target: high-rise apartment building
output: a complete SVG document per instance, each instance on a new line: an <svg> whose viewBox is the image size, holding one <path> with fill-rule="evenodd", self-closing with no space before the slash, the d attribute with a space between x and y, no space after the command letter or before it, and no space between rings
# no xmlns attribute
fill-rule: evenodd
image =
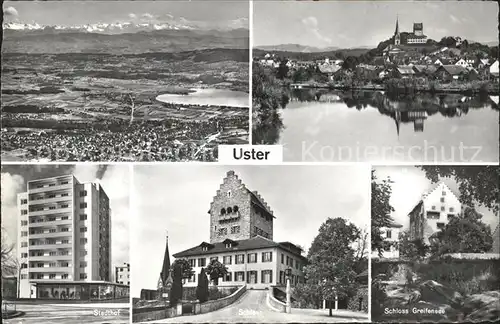
<svg viewBox="0 0 500 324"><path fill-rule="evenodd" d="M127 287L130 283L130 264L128 263L124 263L123 265L115 267L115 282L119 284L127 285Z"/></svg>
<svg viewBox="0 0 500 324"><path fill-rule="evenodd" d="M109 198L99 183L80 183L72 174L57 177L28 181L27 192L18 194L19 229L17 251L21 266L20 274L19 298L41 298L84 299L88 295L97 298L111 294L95 288L78 284L85 282L111 282L111 214Z"/></svg>

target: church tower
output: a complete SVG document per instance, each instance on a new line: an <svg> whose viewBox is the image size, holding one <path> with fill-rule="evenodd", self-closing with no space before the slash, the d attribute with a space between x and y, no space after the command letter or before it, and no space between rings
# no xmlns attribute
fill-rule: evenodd
<svg viewBox="0 0 500 324"><path fill-rule="evenodd" d="M209 212L210 216L210 243L217 243L225 241L227 239L236 241L239 240L249 239L258 235L273 240L273 223L274 217L273 212L258 192L253 192L248 189L237 176L234 171L228 171L223 181L216 193L211 204Z"/></svg>
<svg viewBox="0 0 500 324"><path fill-rule="evenodd" d="M398 19L397 17L396 26L394 37L394 45L400 45L400 37L399 26Z"/></svg>

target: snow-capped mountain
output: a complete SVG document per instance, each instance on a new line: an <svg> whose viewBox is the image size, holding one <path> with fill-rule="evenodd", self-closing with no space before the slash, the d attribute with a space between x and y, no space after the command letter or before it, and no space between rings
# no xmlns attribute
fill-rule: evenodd
<svg viewBox="0 0 500 324"><path fill-rule="evenodd" d="M105 23L99 23L79 25L70 26L54 25L49 26L32 23L9 22L3 24L4 31L42 31L77 32L110 34L131 33L157 31L160 30L193 30L200 29L204 30L213 28L215 26L207 26L194 22L190 22L186 20L181 20L176 22L155 22L139 23L127 22ZM222 30L230 30L236 27L231 25L224 28L221 26L217 26L213 29Z"/></svg>

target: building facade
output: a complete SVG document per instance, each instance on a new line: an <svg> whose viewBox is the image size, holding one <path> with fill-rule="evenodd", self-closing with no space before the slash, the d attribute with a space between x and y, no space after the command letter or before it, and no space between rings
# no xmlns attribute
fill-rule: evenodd
<svg viewBox="0 0 500 324"><path fill-rule="evenodd" d="M273 222L275 218L271 209L258 193L250 191L246 187L233 171L229 171L221 184L214 197L209 210L210 222L210 242L203 242L199 245L187 250L174 254L174 258L184 258L189 261L195 273L186 283L185 287L196 286L198 273L214 259L218 260L228 268L228 275L219 281L219 286L237 286L246 284L249 289L264 289L274 285L286 284L285 269L292 269L291 283L304 282L303 267L307 260L301 255L302 249L289 242L273 242Z"/></svg>
<svg viewBox="0 0 500 324"><path fill-rule="evenodd" d="M423 23L414 23L413 26L413 32L408 34L406 38L406 43L405 41L404 45L422 44L426 44L427 42L427 37L423 32ZM400 45L402 44L400 31L399 30L399 22L397 18L396 25L394 36L394 45Z"/></svg>
<svg viewBox="0 0 500 324"><path fill-rule="evenodd" d="M101 186L95 183L80 183L72 174L56 177L31 181L27 182L27 191L18 195L19 228L17 252L21 264L20 277L20 298L59 298L78 299L82 291L79 282L111 282L111 212L108 197Z"/></svg>
<svg viewBox="0 0 500 324"><path fill-rule="evenodd" d="M381 237L383 238L385 242L390 243L385 246L381 257L389 259L396 259L400 257L399 252L399 239L401 231L403 226L399 224L393 222L390 227L383 227L380 229L381 233ZM372 251L372 258L379 258L378 251Z"/></svg>
<svg viewBox="0 0 500 324"><path fill-rule="evenodd" d="M429 238L436 233L448 223L451 218L461 213L461 204L455 194L451 191L447 185L441 182L434 189L429 192L424 194L421 199L411 211L408 215L410 219L410 240L421 239L427 244L429 244Z"/></svg>
<svg viewBox="0 0 500 324"><path fill-rule="evenodd" d="M128 263L124 263L123 265L115 267L115 281L116 283L128 286L130 285L130 264Z"/></svg>

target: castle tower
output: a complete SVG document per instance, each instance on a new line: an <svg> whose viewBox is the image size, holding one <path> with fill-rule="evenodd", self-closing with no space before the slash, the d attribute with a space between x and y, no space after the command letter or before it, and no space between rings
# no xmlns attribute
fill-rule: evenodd
<svg viewBox="0 0 500 324"><path fill-rule="evenodd" d="M415 36L419 36L419 37L423 36L423 23L414 23L413 26L413 33Z"/></svg>
<svg viewBox="0 0 500 324"><path fill-rule="evenodd" d="M233 171L229 171L221 184L214 197L209 211L210 217L210 243L215 243L222 242L227 239L234 240L240 240L249 239L258 235L268 238L272 240L273 236L273 224L274 216L272 211L263 199L258 192L252 192L247 188Z"/></svg>
<svg viewBox="0 0 500 324"><path fill-rule="evenodd" d="M399 26L398 19L397 17L396 26L394 37L394 45L400 45L401 39L400 41L400 37Z"/></svg>

